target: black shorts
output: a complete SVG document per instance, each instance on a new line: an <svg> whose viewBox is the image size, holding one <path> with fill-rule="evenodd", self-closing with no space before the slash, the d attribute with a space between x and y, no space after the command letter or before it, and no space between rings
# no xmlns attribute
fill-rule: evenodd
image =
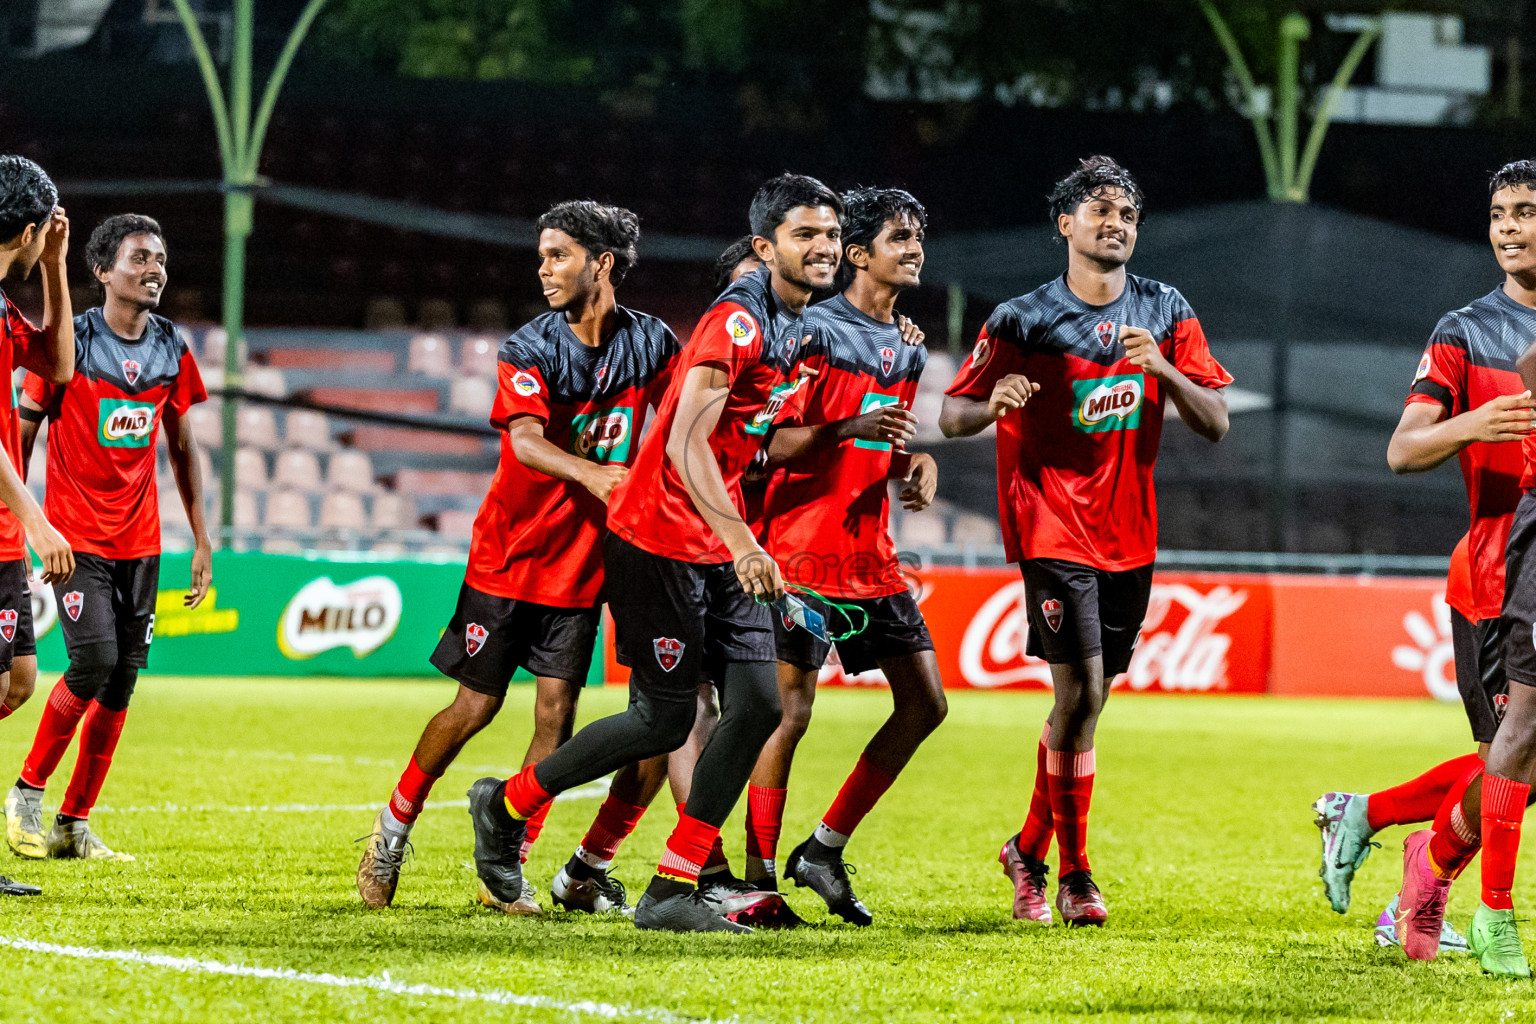
<svg viewBox="0 0 1536 1024"><path fill-rule="evenodd" d="M728 662L772 662L776 660L771 609L743 592L731 563L695 564L652 554L610 533L604 541L605 596L614 621L617 660L632 669L635 682L653 698L695 701L701 672L719 681Z"/></svg>
<svg viewBox="0 0 1536 1024"><path fill-rule="evenodd" d="M0 563L0 672L9 672L14 658L35 655L35 645L31 593L28 581L32 564L26 558Z"/></svg>
<svg viewBox="0 0 1536 1024"><path fill-rule="evenodd" d="M1020 563L1026 590L1029 626L1026 653L1052 664L1071 664L1102 654L1105 680L1127 670L1148 607L1153 565L1112 572L1058 559L1025 559Z"/></svg>
<svg viewBox="0 0 1536 1024"><path fill-rule="evenodd" d="M111 643L117 646L117 665L143 669L146 665L153 633L160 561L159 554L132 559L111 559L87 552L75 552L75 573L66 581L53 586L66 649L72 658L77 650L89 645Z"/></svg>
<svg viewBox="0 0 1536 1024"><path fill-rule="evenodd" d="M432 665L467 688L492 697L504 697L518 666L535 675L586 684L593 657L600 619L600 608L556 608L484 593L464 583L453 615L430 659Z"/></svg>
<svg viewBox="0 0 1536 1024"><path fill-rule="evenodd" d="M847 639L834 642L844 672L854 675L877 668L880 661L935 649L926 624L910 591L904 590L896 594L866 599L836 598L836 602L861 608L868 617L866 629ZM808 671L818 671L824 664L833 644L816 637L784 615L774 614L773 619L778 660ZM826 617L829 632L835 634L847 631L852 626L843 613L831 608L820 599L797 593L806 604Z"/></svg>
<svg viewBox="0 0 1536 1024"><path fill-rule="evenodd" d="M1504 601L1502 606L1504 667L1509 681L1536 687L1536 648L1533 644L1533 626L1536 622L1536 492L1526 492L1519 501L1512 521L1506 548L1506 579Z"/></svg>
<svg viewBox="0 0 1536 1024"><path fill-rule="evenodd" d="M1457 686L1476 743L1492 742L1508 702L1508 682L1504 669L1503 646L1505 635L1502 618L1487 619L1473 623L1455 609L1450 609L1455 670Z"/></svg>

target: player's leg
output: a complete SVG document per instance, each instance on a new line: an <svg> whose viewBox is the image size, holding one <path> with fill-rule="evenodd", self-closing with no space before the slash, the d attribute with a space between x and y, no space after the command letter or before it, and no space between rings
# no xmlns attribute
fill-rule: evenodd
<svg viewBox="0 0 1536 1024"><path fill-rule="evenodd" d="M16 562L9 568L0 565L0 603L27 609L27 615L18 617L14 633L8 638L0 630L0 639L9 641L0 646L0 689L8 691L13 683L22 679L26 670L24 663L30 661L32 676L35 677L35 660L30 603L27 599L25 563ZM0 896L28 896L41 894L40 887L14 881L6 876L0 874ZM13 789L5 802L5 810L8 821L18 809L14 806L16 793ZM7 714L4 709L11 706L0 702L0 719ZM7 691L0 700L10 700ZM35 827L40 831L40 823Z"/></svg>
<svg viewBox="0 0 1536 1024"><path fill-rule="evenodd" d="M1515 924L1512 891L1524 815L1531 789L1529 781L1536 772L1536 673L1529 673L1529 660L1509 658L1508 666L1511 682L1507 711L1489 751L1486 773L1469 788L1462 807L1465 820L1477 820L1481 846L1481 899L1468 937L1472 951L1479 956L1483 969L1501 976L1530 977L1530 971ZM1516 637L1530 648L1529 620L1522 611L1506 651L1517 645ZM1507 596L1505 610L1508 615L1512 604ZM1510 568L1517 563L1511 553Z"/></svg>
<svg viewBox="0 0 1536 1024"><path fill-rule="evenodd" d="M37 675L37 665L35 653L27 655L18 654L13 658L11 671L5 674L4 696L0 703L0 720L8 717L22 707L34 694Z"/></svg>
<svg viewBox="0 0 1536 1024"><path fill-rule="evenodd" d="M782 829L783 813L795 750L807 731L812 716L820 665L814 658L793 658L798 648L783 647L785 654L776 667L776 678L783 713L780 723L764 746L751 775L747 793L745 878L773 889L777 874L777 846ZM805 631L797 629L796 633L806 636ZM824 660L826 653L823 649L820 660Z"/></svg>
<svg viewBox="0 0 1536 1024"><path fill-rule="evenodd" d="M535 678L534 732L520 767L525 768L545 758L572 735L580 693L586 682L585 678L570 679L541 675ZM526 863L552 806L552 802L542 808L527 823L521 855L522 861Z"/></svg>

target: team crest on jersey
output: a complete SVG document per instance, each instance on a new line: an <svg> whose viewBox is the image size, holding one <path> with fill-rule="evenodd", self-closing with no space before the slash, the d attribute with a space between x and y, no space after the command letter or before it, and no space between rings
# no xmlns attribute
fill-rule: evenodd
<svg viewBox="0 0 1536 1024"><path fill-rule="evenodd" d="M512 376L512 387L520 396L529 397L539 393L541 389L538 379L526 371L519 371Z"/></svg>
<svg viewBox="0 0 1536 1024"><path fill-rule="evenodd" d="M879 351L882 373L889 376L895 361L896 353L891 346L882 346Z"/></svg>
<svg viewBox="0 0 1536 1024"><path fill-rule="evenodd" d="M729 315L726 322L726 328L731 337L733 344L740 346L750 345L756 338L758 334L758 327L752 317L744 311L736 311Z"/></svg>
<svg viewBox="0 0 1536 1024"><path fill-rule="evenodd" d="M971 357L973 369L982 367L990 357L992 350L992 343L990 338L983 336L976 343Z"/></svg>
<svg viewBox="0 0 1536 1024"><path fill-rule="evenodd" d="M1117 327L1112 321L1103 321L1096 325L1095 330L1100 344L1105 348L1111 348L1117 339Z"/></svg>
<svg viewBox="0 0 1536 1024"><path fill-rule="evenodd" d="M1047 626L1054 632L1059 632L1063 619L1063 605L1058 599L1048 598L1041 602L1041 611Z"/></svg>
<svg viewBox="0 0 1536 1024"><path fill-rule="evenodd" d="M13 609L7 608L0 611L0 635L7 643L11 643L15 636L18 617L17 612Z"/></svg>
<svg viewBox="0 0 1536 1024"><path fill-rule="evenodd" d="M1413 379L1413 383L1416 384L1426 378L1430 371L1432 365L1431 354L1427 349L1422 356Z"/></svg>
<svg viewBox="0 0 1536 1024"><path fill-rule="evenodd" d="M83 594L78 591L70 591L63 596L63 604L66 612L72 621L78 621L82 610L83 602Z"/></svg>
<svg viewBox="0 0 1536 1024"><path fill-rule="evenodd" d="M605 363L597 367L595 374L595 379L598 385L602 385L607 375L609 369L608 364Z"/></svg>
<svg viewBox="0 0 1536 1024"><path fill-rule="evenodd" d="M482 626L477 623L472 622L466 625L465 636L466 653L472 658L482 648L488 636L488 631Z"/></svg>
<svg viewBox="0 0 1536 1024"><path fill-rule="evenodd" d="M658 637L653 640L653 648L657 662L664 671L669 672L675 669L681 660L685 647L681 641L672 638Z"/></svg>
<svg viewBox="0 0 1536 1024"><path fill-rule="evenodd" d="M125 359L122 364L126 381L130 385L135 384L140 375L141 367L139 363L131 359Z"/></svg>
<svg viewBox="0 0 1536 1024"><path fill-rule="evenodd" d="M1071 382L1077 407L1073 415L1073 425L1079 432L1102 432L1139 427L1144 393L1143 379L1139 373Z"/></svg>

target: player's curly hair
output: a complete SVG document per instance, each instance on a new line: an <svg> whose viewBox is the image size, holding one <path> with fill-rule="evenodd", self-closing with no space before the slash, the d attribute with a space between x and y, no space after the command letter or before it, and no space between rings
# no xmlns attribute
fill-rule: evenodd
<svg viewBox="0 0 1536 1024"><path fill-rule="evenodd" d="M158 221L148 216L129 213L111 216L103 221L93 230L85 249L86 264L93 270L109 271L114 264L123 240L135 234L152 234L158 237L163 245L167 245L164 233Z"/></svg>
<svg viewBox="0 0 1536 1024"><path fill-rule="evenodd" d="M1509 162L1494 173L1490 180L1489 189L1490 197L1503 188L1521 186L1536 192L1536 160L1527 159Z"/></svg>
<svg viewBox="0 0 1536 1024"><path fill-rule="evenodd" d="M625 208L602 204L592 200L576 200L555 204L537 220L537 230L554 229L563 231L584 248L594 258L606 252L612 254L614 261L609 277L614 286L618 286L638 261L637 245L641 234L638 215Z"/></svg>
<svg viewBox="0 0 1536 1024"><path fill-rule="evenodd" d="M828 206L841 217L843 204L837 193L816 178L785 172L761 185L750 204L749 223L753 236L773 240L776 230L783 222L790 211L802 206L811 207Z"/></svg>
<svg viewBox="0 0 1536 1024"><path fill-rule="evenodd" d="M58 200L58 191L53 181L41 167L29 159L18 155L0 155L0 243L12 240L30 224L43 225L50 218Z"/></svg>
<svg viewBox="0 0 1536 1024"><path fill-rule="evenodd" d="M722 293L731 283L731 276L736 267L745 259L758 259L752 245L753 235L745 235L732 242L717 258L714 265L716 294Z"/></svg>
<svg viewBox="0 0 1536 1024"><path fill-rule="evenodd" d="M889 188L857 187L843 194L844 210L841 218L844 259L839 263L837 283L838 289L845 289L853 280L856 270L846 258L848 246L858 245L868 251L888 221L909 217L920 232L926 228L926 208L912 195L903 189Z"/></svg>
<svg viewBox="0 0 1536 1024"><path fill-rule="evenodd" d="M1138 220L1144 220L1145 194L1132 175L1112 158L1104 155L1095 155L1081 160L1074 171L1057 183L1048 197L1052 226L1057 225L1059 216L1072 214L1083 202L1100 197L1109 190L1121 191L1131 199L1138 211Z"/></svg>

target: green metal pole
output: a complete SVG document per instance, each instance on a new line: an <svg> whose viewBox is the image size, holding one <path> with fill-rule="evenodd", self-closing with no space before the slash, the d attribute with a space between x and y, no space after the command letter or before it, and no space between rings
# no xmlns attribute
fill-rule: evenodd
<svg viewBox="0 0 1536 1024"><path fill-rule="evenodd" d="M244 334L243 327L246 242L253 228L253 198L249 184L227 182L225 200L225 241L222 316L226 336L224 387L231 391L243 389L243 370ZM221 482L220 521L225 544L232 540L236 465L238 404L234 399L226 398L222 408L223 446L220 470Z"/></svg>
<svg viewBox="0 0 1536 1024"><path fill-rule="evenodd" d="M1277 145L1285 201L1305 201L1305 194L1298 194L1296 183L1298 145L1299 93L1299 44L1310 36L1310 24L1304 16L1292 12L1284 18L1280 26L1277 81Z"/></svg>
<svg viewBox="0 0 1536 1024"><path fill-rule="evenodd" d="M953 281L948 287L948 350L957 361L964 358L965 350L965 341L962 335L963 329L963 319L966 303L966 296L963 285Z"/></svg>

